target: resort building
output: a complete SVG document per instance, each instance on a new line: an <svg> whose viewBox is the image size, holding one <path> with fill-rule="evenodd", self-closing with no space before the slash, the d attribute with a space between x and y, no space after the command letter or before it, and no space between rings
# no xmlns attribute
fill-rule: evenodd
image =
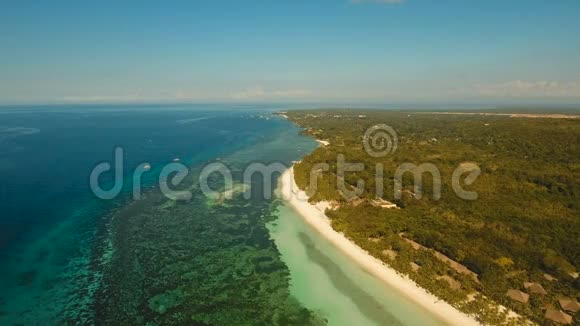
<svg viewBox="0 0 580 326"><path fill-rule="evenodd" d="M447 282L452 289L457 290L461 288L461 283L457 281L449 276L445 275L446 276L439 276L435 279L439 280L443 280Z"/></svg>
<svg viewBox="0 0 580 326"><path fill-rule="evenodd" d="M567 325L572 323L572 316L569 315L560 310L548 309L545 314L545 318L554 322L561 324Z"/></svg>
<svg viewBox="0 0 580 326"><path fill-rule="evenodd" d="M475 281L479 283L478 275L470 270L465 266L455 261L439 252L435 250L432 250L435 257L440 261L446 264L458 273L467 275L471 277ZM404 237L405 233L399 233L399 235L404 241L408 243L416 250L422 249L429 250L429 248L425 247L418 243L408 238Z"/></svg>
<svg viewBox="0 0 580 326"><path fill-rule="evenodd" d="M543 295L547 295L548 294L543 287L539 284L538 283L524 282L524 288L526 288L529 292Z"/></svg>
<svg viewBox="0 0 580 326"><path fill-rule="evenodd" d="M354 197L350 199L349 202L352 207L356 207L363 203L364 203L364 199L362 199L358 197Z"/></svg>
<svg viewBox="0 0 580 326"><path fill-rule="evenodd" d="M370 200L371 205L377 207L389 209L393 208L397 208L399 207L395 204L380 198L375 198L377 199Z"/></svg>
<svg viewBox="0 0 580 326"><path fill-rule="evenodd" d="M543 275L545 279L552 282L553 281L558 281L556 280L558 279L553 276L549 274L544 273Z"/></svg>
<svg viewBox="0 0 580 326"><path fill-rule="evenodd" d="M513 300L518 302L526 304L527 303L529 299L529 295L526 293L522 292L518 290L513 289L509 289L506 294L509 297Z"/></svg>
<svg viewBox="0 0 580 326"><path fill-rule="evenodd" d="M382 254L387 257L391 260L393 260L397 257L398 253L396 251L388 249L382 251Z"/></svg>
<svg viewBox="0 0 580 326"><path fill-rule="evenodd" d="M413 271L416 272L422 267L420 266L414 262L410 262L410 266Z"/></svg>
<svg viewBox="0 0 580 326"><path fill-rule="evenodd" d="M580 309L580 305L577 301L570 298L564 297L563 297L559 299L559 303L561 307L563 310L575 313L579 311Z"/></svg>
<svg viewBox="0 0 580 326"><path fill-rule="evenodd" d="M402 237L404 241L410 244L413 248L413 249L417 250L422 249L427 250L429 249L416 242L410 239L403 237Z"/></svg>
<svg viewBox="0 0 580 326"><path fill-rule="evenodd" d="M440 261L445 263L451 267L452 269L461 274L465 274L471 277L474 281L479 282L478 278L478 274L475 273L471 271L465 266L436 251L434 251L434 256Z"/></svg>

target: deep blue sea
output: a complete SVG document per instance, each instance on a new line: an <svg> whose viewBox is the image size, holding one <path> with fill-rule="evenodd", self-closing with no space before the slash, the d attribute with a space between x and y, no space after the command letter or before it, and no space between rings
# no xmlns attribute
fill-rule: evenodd
<svg viewBox="0 0 580 326"><path fill-rule="evenodd" d="M131 187L131 172L139 164L147 161L151 166L151 173L146 173L145 182L146 187L154 187L160 167L176 159L190 167L221 158L275 138L292 127L289 123L271 116L272 108L188 105L182 106L78 106L0 107L0 321L27 324L69 322L94 322L94 297L100 286L99 271L94 266L96 252L102 252L103 240L99 239L99 229L130 201L127 194ZM89 189L89 176L94 166L103 161L113 162L113 152L116 147L124 148L125 193L114 200L106 201L96 198ZM104 184L113 176L105 175Z"/></svg>
<svg viewBox="0 0 580 326"><path fill-rule="evenodd" d="M5 249L18 245L18 241L31 236L38 237L37 232L44 233L72 214L93 197L87 192L90 171L98 163L113 160L113 148L120 145L125 151L125 167L129 169L145 161L153 165L166 163L176 158L192 163L208 160L256 142L274 132L277 127L263 119L253 117L263 113L254 114L247 110L241 112L213 107L206 109L196 106L179 107L52 107L0 108L0 185L1 211L0 248L4 254Z"/></svg>

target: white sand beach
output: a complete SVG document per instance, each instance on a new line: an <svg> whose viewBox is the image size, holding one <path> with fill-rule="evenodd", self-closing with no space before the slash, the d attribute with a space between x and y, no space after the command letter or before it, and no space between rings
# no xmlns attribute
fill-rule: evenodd
<svg viewBox="0 0 580 326"><path fill-rule="evenodd" d="M299 189L294 180L293 167L282 173L279 186L282 197L304 220L310 226L317 232L364 270L389 286L399 291L408 298L433 314L439 317L443 322L454 325L480 325L475 319L463 313L436 297L417 285L414 281L398 273L378 259L372 256L342 234L337 232L332 228L329 220L324 213L315 205L310 204L305 193Z"/></svg>
<svg viewBox="0 0 580 326"><path fill-rule="evenodd" d="M328 146L330 143L327 141L316 139L317 142L323 146Z"/></svg>

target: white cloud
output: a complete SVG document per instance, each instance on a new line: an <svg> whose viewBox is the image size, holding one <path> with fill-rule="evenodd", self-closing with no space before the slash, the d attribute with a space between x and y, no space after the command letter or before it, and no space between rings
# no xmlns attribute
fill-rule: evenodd
<svg viewBox="0 0 580 326"><path fill-rule="evenodd" d="M231 98L238 100L246 100L251 99L262 98L264 97L266 93L262 87L260 86L256 86L244 90L236 92L231 95Z"/></svg>
<svg viewBox="0 0 580 326"><path fill-rule="evenodd" d="M407 0L350 0L351 3L356 4L368 3L385 4L400 4L406 1Z"/></svg>
<svg viewBox="0 0 580 326"><path fill-rule="evenodd" d="M201 100L208 100L213 99L213 94L202 93L179 90L174 92L147 92L123 94L107 95L81 95L65 96L60 99L65 102L76 103L135 103L158 102L173 102Z"/></svg>
<svg viewBox="0 0 580 326"><path fill-rule="evenodd" d="M507 82L492 84L477 84L469 89L465 90L465 93L475 93L473 94L487 97L559 97L563 98L580 97L580 82L543 81L535 81L516 80Z"/></svg>
<svg viewBox="0 0 580 326"><path fill-rule="evenodd" d="M183 89L172 91L153 91L123 94L99 95L94 95L88 94L65 96L57 100L72 103L135 103L158 102L184 102L207 101L257 101L296 100L311 99L322 94L304 89L266 89L261 86L254 86L239 91L223 90L195 89L191 90L187 89Z"/></svg>
<svg viewBox="0 0 580 326"><path fill-rule="evenodd" d="M234 88L218 89L213 88L203 89L198 88L161 91L145 91L123 94L98 95L82 94L60 98L60 101L72 103L122 103L171 102L263 102L322 101L358 101L425 100L493 99L497 100L506 99L512 100L543 99L570 101L580 99L580 81L541 81L514 80L505 82L493 83L477 83L469 85L459 86L455 83L433 82L432 81L391 83L387 85L376 84L366 85L351 83L339 87L303 88L264 87L259 85L238 89Z"/></svg>
<svg viewBox="0 0 580 326"><path fill-rule="evenodd" d="M138 94L129 94L125 95L83 95L67 96L63 97L64 102L85 103L113 102L134 102L143 100L144 98Z"/></svg>
<svg viewBox="0 0 580 326"><path fill-rule="evenodd" d="M235 100L252 100L293 99L301 99L313 97L314 93L308 90L298 89L270 90L266 90L260 86L256 86L231 94L231 98Z"/></svg>

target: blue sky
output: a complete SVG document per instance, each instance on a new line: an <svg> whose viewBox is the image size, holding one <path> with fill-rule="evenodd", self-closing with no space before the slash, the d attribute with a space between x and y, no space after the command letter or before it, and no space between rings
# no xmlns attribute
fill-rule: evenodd
<svg viewBox="0 0 580 326"><path fill-rule="evenodd" d="M415 0L223 1L104 1L7 1L0 4L0 103L182 102L425 102L482 101L580 103L580 0L538 1L534 0L440 1Z"/></svg>

